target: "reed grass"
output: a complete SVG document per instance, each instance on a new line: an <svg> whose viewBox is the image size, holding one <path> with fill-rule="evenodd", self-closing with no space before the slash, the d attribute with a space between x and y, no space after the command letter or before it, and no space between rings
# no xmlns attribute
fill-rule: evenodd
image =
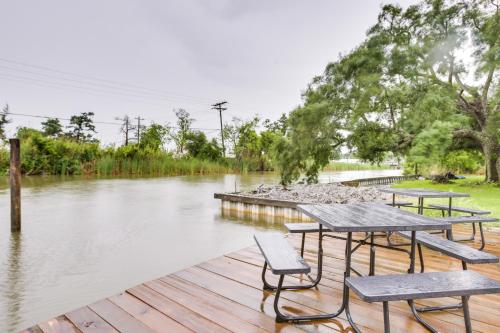
<svg viewBox="0 0 500 333"><path fill-rule="evenodd" d="M334 161L327 165L322 171L351 171L374 170L382 170L391 169L390 165L383 164L379 165L375 164L361 163L356 163L344 162Z"/></svg>
<svg viewBox="0 0 500 333"><path fill-rule="evenodd" d="M129 175L152 176L196 175L209 174L219 174L238 171L229 163L225 161L216 162L191 158L185 158L175 159L165 154L165 156L158 156L138 158L139 157L127 158L117 158L113 156L105 156L98 159L95 163L94 174L98 176L120 176Z"/></svg>

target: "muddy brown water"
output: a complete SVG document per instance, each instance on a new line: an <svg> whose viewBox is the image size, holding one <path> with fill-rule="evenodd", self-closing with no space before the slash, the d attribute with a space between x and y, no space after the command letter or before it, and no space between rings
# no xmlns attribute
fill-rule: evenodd
<svg viewBox="0 0 500 333"><path fill-rule="evenodd" d="M229 191L252 188L261 183L271 184L279 182L276 174L249 174L244 175L194 176L155 178L117 179L85 179L81 178L33 177L23 179L22 202L22 233L15 235L10 234L9 192L5 178L0 180L0 332L14 332L118 292L145 281L162 276L252 244L252 236L255 231L281 227L263 222L231 220L220 216L220 201L213 199L213 192ZM321 181L334 181L400 174L397 170L359 171L322 173Z"/></svg>

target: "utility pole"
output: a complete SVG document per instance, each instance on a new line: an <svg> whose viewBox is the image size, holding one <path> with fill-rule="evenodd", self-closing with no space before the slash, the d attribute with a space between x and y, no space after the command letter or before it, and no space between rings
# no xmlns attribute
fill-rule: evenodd
<svg viewBox="0 0 500 333"><path fill-rule="evenodd" d="M130 124L130 120L127 114L126 116L125 114L124 118L118 118L120 117L115 118L115 119L123 122L121 127L121 131L124 133L125 137L125 146L127 146L129 142L129 133L132 128Z"/></svg>
<svg viewBox="0 0 500 333"><path fill-rule="evenodd" d="M133 118L137 120L137 128L136 126L137 134L136 132L137 139L137 143L141 142L140 141L140 135L141 127L142 129L143 125L141 125L141 120L144 120L144 118L142 118L139 116L135 118Z"/></svg>
<svg viewBox="0 0 500 333"><path fill-rule="evenodd" d="M220 121L221 138L223 153L224 158L225 156L225 148L224 139L223 128L222 115L222 111L227 110L227 108L223 106L225 105L229 102L225 101L221 101L223 102L216 103L212 105L212 109L217 110L219 111Z"/></svg>

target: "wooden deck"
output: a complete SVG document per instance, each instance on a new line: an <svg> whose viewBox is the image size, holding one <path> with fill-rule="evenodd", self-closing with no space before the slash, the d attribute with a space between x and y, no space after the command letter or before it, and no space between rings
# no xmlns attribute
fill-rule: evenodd
<svg viewBox="0 0 500 333"><path fill-rule="evenodd" d="M263 260L255 245L200 264L156 280L133 287L119 294L70 312L28 329L22 332L134 332L282 332L350 332L345 317L311 324L292 325L274 323L273 293L263 292L260 276ZM283 292L282 305L285 312L297 314L302 313L313 314L334 311L339 305L342 292L342 281L344 244L340 241L326 239L325 244L325 261L324 276L317 290ZM500 332L500 295L471 296L470 305L474 332ZM354 318L364 332L383 332L382 304L371 304L363 302L351 293L351 310ZM406 302L390 302L392 332L426 332L421 326L414 321ZM408 268L408 257L398 252L377 248L376 274L403 272ZM429 313L422 315L441 332L465 332L461 311L444 311L435 313ZM426 249L426 271L461 270L460 262ZM488 244L485 250L500 257L500 231L486 231ZM470 269L500 280L500 264L469 265ZM368 247L363 247L353 255L353 266L365 273L368 267ZM422 301L417 303L428 305L450 304L455 301L448 298ZM316 260L315 253L310 251L305 254L306 259L313 264ZM306 247L313 249L316 240L312 234L308 239ZM300 242L298 237L290 236L290 240L297 248ZM465 235L462 228L454 232L458 236ZM289 282L298 282L300 277L289 277Z"/></svg>

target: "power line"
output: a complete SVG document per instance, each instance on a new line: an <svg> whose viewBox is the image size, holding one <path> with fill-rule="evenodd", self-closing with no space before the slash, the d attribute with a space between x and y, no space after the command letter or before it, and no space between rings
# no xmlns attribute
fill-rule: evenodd
<svg viewBox="0 0 500 333"><path fill-rule="evenodd" d="M20 69L0 65L0 68L12 71L20 72L49 78L55 80L59 80L71 82L75 82L84 85L90 85L90 87L85 87L77 86L83 88L90 88L93 90L98 90L93 86L100 88L111 90L111 92L124 92L130 95L131 93L135 96L151 98L156 98L173 102L177 102L178 101L166 95L153 92L142 91L132 88L127 88L117 87L112 85L93 82L88 82L80 80L62 77ZM14 77L26 80L33 80L55 84L63 84L60 82L53 82L40 80L40 78L26 77L16 77L17 73L13 74L9 73L0 73L6 75L10 75ZM190 103L201 104L206 104L206 102L196 101L190 101Z"/></svg>
<svg viewBox="0 0 500 333"><path fill-rule="evenodd" d="M22 81L22 83L27 83L33 85L58 89L74 91L73 88L67 85L63 85L59 83L52 85L52 83L47 84L35 82L26 82ZM152 103L148 101L145 102L136 100L134 99L126 98L127 96L123 97L118 97L118 98L125 100L134 102L153 106L163 108L166 106ZM107 95L100 94L99 92L96 93L88 91L84 91L78 90L80 92L94 96L99 96L99 97L103 96L107 97ZM8 77L10 78L6 78L2 77L3 73L0 73L0 80L4 79L10 82L19 82L19 79ZM205 110L192 110L191 108L190 112L199 115L207 112ZM115 96L112 97L116 98ZM129 96L132 97L134 96Z"/></svg>
<svg viewBox="0 0 500 333"><path fill-rule="evenodd" d="M15 82L19 82L23 84L27 84L44 87L53 88L61 90L65 90L74 91L82 92L89 95L101 97L109 97L109 95L103 94L98 92L96 93L84 89L83 91L77 88L73 88L66 85L60 85L47 84L35 82L28 81L20 79L2 77L2 74L0 74L0 80L8 80L10 83ZM132 99L133 96L128 96L132 98L128 98L126 96L117 98L121 99L134 102L159 107L165 107L165 105L161 105L142 100L140 101L136 99ZM114 96L112 97L115 99L118 97Z"/></svg>
<svg viewBox="0 0 500 333"><path fill-rule="evenodd" d="M56 119L66 121L71 121L71 119L69 118L58 117L54 116L36 115L27 114L23 113L15 113L9 112L8 115L11 116L19 116L36 118L49 119ZM97 121L93 121L93 123L97 124L114 125L121 126L124 124L115 122ZM207 128L193 127L190 129L194 130L207 131L219 131L219 129L215 128ZM168 127L175 128L179 128L176 126L170 126ZM146 120L148 119L141 118L141 120ZM152 121L155 122L157 121Z"/></svg>
<svg viewBox="0 0 500 333"><path fill-rule="evenodd" d="M152 98L162 101L176 102L176 101L162 97L158 97L141 95L134 93L119 91L107 90L103 90L103 88L97 88L72 84L51 81L29 77L21 76L13 74L5 73L0 73L0 77L1 76L13 79L28 81L56 86L56 88L68 88L68 87L77 89L82 90L104 94L116 95L121 96L138 98L148 100ZM193 102L196 104L206 104L199 102Z"/></svg>
<svg viewBox="0 0 500 333"><path fill-rule="evenodd" d="M18 82L27 83L33 85L44 87L66 90L74 91L75 88L79 92L83 92L90 95L95 96L103 96L107 97L109 95L106 93L111 93L112 98L117 98L138 103L138 102L149 105L161 108L166 107L163 105L152 103L147 99L140 96L135 97L135 96L128 94L120 94L115 92L99 91L101 90L85 87L75 86L56 82L52 82L30 78L16 76L11 74L0 73L0 80L4 79L10 82ZM206 112L206 110L202 110L190 109L190 112L195 114L198 116L203 116ZM130 98L137 98L140 100L134 99ZM117 93L120 96L116 97Z"/></svg>
<svg viewBox="0 0 500 333"><path fill-rule="evenodd" d="M55 119L67 121L71 121L71 119L69 118L56 117L39 115L33 115L21 113L15 113L9 112L8 115L11 116L11 115L18 116L31 117L36 118L51 119ZM94 121L92 122L98 124L117 125L123 125L120 123L109 122L101 121Z"/></svg>
<svg viewBox="0 0 500 333"><path fill-rule="evenodd" d="M22 66L40 69L46 71L83 78L85 79L98 81L119 86L125 86L137 89L156 92L173 96L184 98L196 99L200 101L211 101L210 98L188 95L180 94L163 90L153 88L145 87L133 84L104 79L86 75L70 72L60 70L43 66L35 65L3 58L0 58L0 61L17 65Z"/></svg>

